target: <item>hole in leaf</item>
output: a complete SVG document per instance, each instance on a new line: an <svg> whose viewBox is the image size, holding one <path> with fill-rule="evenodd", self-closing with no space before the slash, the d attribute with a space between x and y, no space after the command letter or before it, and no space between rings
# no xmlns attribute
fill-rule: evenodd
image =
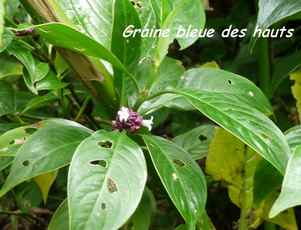
<svg viewBox="0 0 301 230"><path fill-rule="evenodd" d="M25 132L29 134L33 134L37 129L33 128L27 128L26 127Z"/></svg>
<svg viewBox="0 0 301 230"><path fill-rule="evenodd" d="M99 143L98 141L98 145L101 147L106 148L111 148L112 146L112 142L110 141L101 141Z"/></svg>
<svg viewBox="0 0 301 230"><path fill-rule="evenodd" d="M108 191L111 193L117 192L118 191L116 183L110 178L108 178L107 183Z"/></svg>
<svg viewBox="0 0 301 230"><path fill-rule="evenodd" d="M13 145L15 142L15 140L13 140L9 142L9 145Z"/></svg>
<svg viewBox="0 0 301 230"><path fill-rule="evenodd" d="M177 159L174 159L173 162L177 165L181 167L182 167L186 164L182 161Z"/></svg>
<svg viewBox="0 0 301 230"><path fill-rule="evenodd" d="M101 209L104 210L106 209L106 204L105 203L101 203Z"/></svg>
<svg viewBox="0 0 301 230"><path fill-rule="evenodd" d="M29 160L26 160L22 162L23 166L29 166L30 163Z"/></svg>
<svg viewBox="0 0 301 230"><path fill-rule="evenodd" d="M199 138L200 141L202 142L207 140L207 137L204 135L200 135Z"/></svg>
<svg viewBox="0 0 301 230"><path fill-rule="evenodd" d="M99 165L105 168L107 167L107 162L104 160L93 160L95 161L91 161L90 164L93 165Z"/></svg>
<svg viewBox="0 0 301 230"><path fill-rule="evenodd" d="M231 80L230 80L228 80L228 84L230 84L231 86L232 82Z"/></svg>

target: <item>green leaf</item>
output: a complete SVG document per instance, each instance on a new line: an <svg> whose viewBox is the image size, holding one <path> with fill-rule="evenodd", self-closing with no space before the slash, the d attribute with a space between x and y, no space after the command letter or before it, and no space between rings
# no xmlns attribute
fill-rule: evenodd
<svg viewBox="0 0 301 230"><path fill-rule="evenodd" d="M112 35L112 43L111 48L112 52L116 55L123 64L129 68L133 66L134 69L137 65L141 50L141 37L137 36L128 38L123 37L123 32L129 25L133 25L138 28L140 28L140 21L137 13L131 2L127 0L116 0L114 6L114 19ZM114 77L115 87L117 88L116 92L120 92L121 102L123 104L127 104L127 98L133 93L127 93L128 85L129 80L127 75L120 71L114 70Z"/></svg>
<svg viewBox="0 0 301 230"><path fill-rule="evenodd" d="M281 212L292 207L296 206L301 205L301 200L299 195L301 191L301 172L300 168L301 160L301 146L298 146L293 153L289 161L284 178L282 186L281 192L275 203L274 203L269 215L271 218L274 217Z"/></svg>
<svg viewBox="0 0 301 230"><path fill-rule="evenodd" d="M257 109L258 110L267 115L273 115L273 110L271 104L259 88L253 83L247 79L233 73L215 68L201 67L202 68L197 68L186 71L182 76L178 77L177 85L173 84L170 86L179 90L184 89L190 89L201 90L205 92L227 97L235 98L244 104ZM169 94L165 94L159 97L144 103L139 110L145 113L147 110L147 113L152 112L163 106L170 107L183 108L186 110L192 110L191 105L177 95Z"/></svg>
<svg viewBox="0 0 301 230"><path fill-rule="evenodd" d="M154 196L150 190L146 188L144 192L143 196L139 205L135 212L131 218L128 225L131 226L130 230L149 230L151 225L152 216L154 213L156 209L156 202Z"/></svg>
<svg viewBox="0 0 301 230"><path fill-rule="evenodd" d="M197 109L206 116L215 122L240 139L273 165L280 173L284 174L287 162L290 155L290 150L283 134L275 124L263 114L242 101L238 100L238 98L230 94L219 93L202 90L182 89L184 90L172 90L176 93L181 95Z"/></svg>
<svg viewBox="0 0 301 230"><path fill-rule="evenodd" d="M139 146L123 133L115 132L109 132L102 130L97 132L90 137L83 141L74 154L69 171L68 182L68 201L70 220L70 229L75 230L95 230L99 229L108 230L120 228L134 212L138 205L143 193L147 175L146 164L143 153Z"/></svg>
<svg viewBox="0 0 301 230"><path fill-rule="evenodd" d="M156 170L169 196L180 213L188 225L195 226L198 220L204 211L207 196L206 181L204 176L199 166L185 150L173 143L163 138L154 136L143 136L144 141L146 144Z"/></svg>
<svg viewBox="0 0 301 230"><path fill-rule="evenodd" d="M0 80L7 77L15 76L19 76L23 74L23 66L15 60L14 59L10 57L5 55L1 55L0 58L1 67L0 70Z"/></svg>
<svg viewBox="0 0 301 230"><path fill-rule="evenodd" d="M2 81L0 81L0 117L9 114L11 114L15 112L15 94L13 88L8 84Z"/></svg>
<svg viewBox="0 0 301 230"><path fill-rule="evenodd" d="M68 230L69 228L69 221L68 204L67 199L62 202L53 215L49 224L48 229L49 230Z"/></svg>
<svg viewBox="0 0 301 230"><path fill-rule="evenodd" d="M53 4L58 4L61 9L71 22L84 33L90 37L97 41L109 50L111 49L111 43L113 26L113 18L114 0L91 0L87 1L75 0L68 0L64 1L60 0L55 0Z"/></svg>
<svg viewBox="0 0 301 230"><path fill-rule="evenodd" d="M51 125L43 124L46 126L38 130L28 138L26 142L19 150L13 163L10 173L0 191L0 196L2 196L17 185L29 179L46 173L54 171L69 164L76 148L82 140L89 136L91 133L88 129L77 126L71 125L72 123L60 121L54 121L48 120Z"/></svg>
<svg viewBox="0 0 301 230"><path fill-rule="evenodd" d="M212 125L203 125L199 127L198 127L178 136L176 136L173 140L176 144L180 146L184 149L191 155L194 160L199 160L206 156L208 152L209 143L210 143L213 136L214 126Z"/></svg>
<svg viewBox="0 0 301 230"><path fill-rule="evenodd" d="M267 0L260 0L259 3L259 11L257 21L257 25L261 28L265 29L278 22L301 11L301 2L297 0Z"/></svg>
<svg viewBox="0 0 301 230"><path fill-rule="evenodd" d="M45 205L47 202L48 194L50 189L54 182L57 176L58 171L54 171L52 172L46 173L38 176L34 178L34 180L37 184L39 187L42 194L43 200Z"/></svg>
<svg viewBox="0 0 301 230"><path fill-rule="evenodd" d="M300 144L301 146L301 124L290 129L285 132L285 136L290 147L292 151L293 152Z"/></svg>
<svg viewBox="0 0 301 230"><path fill-rule="evenodd" d="M98 58L103 59L109 62L114 66L122 70L126 71L126 68L124 66L116 56L102 45L84 34L69 26L59 23L49 23L36 26L37 32L48 42L58 47L69 49L79 53Z"/></svg>
<svg viewBox="0 0 301 230"><path fill-rule="evenodd" d="M46 77L49 72L49 66L47 63L43 63L35 59L29 50L22 45L16 42L9 46L8 50L9 54L15 56L25 67L27 71L27 72L24 73L24 80L28 88L35 94L37 94L38 89L36 87L36 83L37 83Z"/></svg>
<svg viewBox="0 0 301 230"><path fill-rule="evenodd" d="M180 28L184 28L186 31L189 26L200 31L204 28L205 24L205 13L203 5L201 1L197 0L188 0L184 1L180 0L174 0L173 3L172 8L163 23L161 29L170 31L169 36L165 37L160 37L158 43L156 51L156 61L157 67L167 54L169 45L173 42L174 39L177 39L182 50L186 48L195 42L198 38L198 36L189 36L181 37L177 36L177 30Z"/></svg>

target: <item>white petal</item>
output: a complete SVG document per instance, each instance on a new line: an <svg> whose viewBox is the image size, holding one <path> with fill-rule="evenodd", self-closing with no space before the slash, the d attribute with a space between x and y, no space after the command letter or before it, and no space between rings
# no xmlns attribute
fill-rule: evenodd
<svg viewBox="0 0 301 230"><path fill-rule="evenodd" d="M146 127L146 129L147 127L150 132L152 129L153 121L153 117L152 117L148 120L143 120L142 122L142 126Z"/></svg>
<svg viewBox="0 0 301 230"><path fill-rule="evenodd" d="M130 115L129 110L129 109L125 107L121 107L119 111L118 112L118 116L120 121L122 122L126 122L128 119Z"/></svg>

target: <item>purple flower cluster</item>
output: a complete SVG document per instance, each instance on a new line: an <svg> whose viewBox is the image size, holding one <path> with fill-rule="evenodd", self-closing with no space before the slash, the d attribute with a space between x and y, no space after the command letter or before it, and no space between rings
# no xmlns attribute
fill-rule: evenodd
<svg viewBox="0 0 301 230"><path fill-rule="evenodd" d="M126 130L132 133L134 133L138 131L141 127L143 122L143 117L141 116L136 112L128 108L124 107L122 107L118 112L116 118L117 119L112 122L113 124L113 129L116 130L123 131L121 130Z"/></svg>

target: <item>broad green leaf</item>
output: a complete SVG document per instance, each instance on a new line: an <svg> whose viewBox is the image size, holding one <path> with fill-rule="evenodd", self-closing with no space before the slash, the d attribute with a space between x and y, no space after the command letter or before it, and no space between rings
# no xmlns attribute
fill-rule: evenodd
<svg viewBox="0 0 301 230"><path fill-rule="evenodd" d="M62 202L53 215L49 224L48 229L49 230L68 230L69 228L69 219L68 208L68 204L67 199Z"/></svg>
<svg viewBox="0 0 301 230"><path fill-rule="evenodd" d="M157 81L152 82L151 87L148 94L152 95L169 88L172 88L177 87L181 79L181 77L184 73L185 72L185 68L184 67L180 61L169 57L166 57L161 64L159 69L158 76L156 80Z"/></svg>
<svg viewBox="0 0 301 230"><path fill-rule="evenodd" d="M199 166L185 150L173 143L163 138L154 136L142 136L147 147L153 163L158 174L170 198L186 222L190 226L195 226L204 211L207 195L207 191L205 178Z"/></svg>
<svg viewBox="0 0 301 230"><path fill-rule="evenodd" d="M50 119L51 126L44 123L45 127L38 130L28 138L25 144L20 148L12 165L10 173L0 191L0 196L2 196L17 185L29 179L46 173L54 171L69 164L76 148L82 140L89 136L91 133L85 128L74 126L67 122L64 124L60 124L60 121L52 123Z"/></svg>
<svg viewBox="0 0 301 230"><path fill-rule="evenodd" d="M70 229L75 230L96 230L100 229L107 230L118 229L123 225L134 212L138 205L143 193L147 175L146 164L143 153L139 146L123 133L115 132L109 132L102 130L97 132L90 137L83 141L77 149L72 159L68 177L68 203L70 219Z"/></svg>
<svg viewBox="0 0 301 230"><path fill-rule="evenodd" d="M134 25L136 28L140 28L141 26L138 14L130 1L126 0L115 0L114 9L114 22L112 34L112 39L111 50L119 59L125 66L129 66L137 63L140 56L141 42L141 37L137 36L129 38L125 38L123 35L123 31L130 25Z"/></svg>
<svg viewBox="0 0 301 230"><path fill-rule="evenodd" d="M75 0L54 0L54 4L58 4L59 6L69 19L79 30L87 35L97 41L105 47L110 50L112 42L111 43L112 37L113 23L114 11L113 13L114 5L114 0L91 0L87 1Z"/></svg>
<svg viewBox="0 0 301 230"><path fill-rule="evenodd" d="M138 28L141 27L139 18L137 13L131 2L127 0L115 0L114 3L114 17L113 22L112 41L111 48L112 52L117 56L122 63L130 69L130 67L136 68L141 51L141 37L139 36L127 38L123 37L123 32L129 25L133 25ZM114 73L114 79L116 90L120 95L122 104L127 104L127 99L133 92L127 92L129 80L127 74L121 71L115 70Z"/></svg>
<svg viewBox="0 0 301 230"><path fill-rule="evenodd" d="M13 87L8 84L2 81L0 81L0 117L9 114L11 114L15 112L15 93Z"/></svg>
<svg viewBox="0 0 301 230"><path fill-rule="evenodd" d="M206 116L240 139L273 165L277 169L283 174L284 174L287 162L290 155L290 150L283 134L275 124L262 113L239 100L234 95L201 90L184 89L182 90L172 90L177 94L181 95L198 110Z"/></svg>
<svg viewBox="0 0 301 230"><path fill-rule="evenodd" d="M0 72L0 80L7 77L15 76L19 76L23 74L23 66L15 60L12 58L5 55L1 55L0 58L1 65Z"/></svg>
<svg viewBox="0 0 301 230"><path fill-rule="evenodd" d="M20 146L21 145L14 144L9 146L4 149L0 149L0 172L11 165L18 150Z"/></svg>
<svg viewBox="0 0 301 230"><path fill-rule="evenodd" d="M5 28L4 29L2 36L2 44L0 44L0 53L1 53L6 50L9 45L10 45L14 38L14 36L13 32Z"/></svg>
<svg viewBox="0 0 301 230"><path fill-rule="evenodd" d="M254 205L260 205L260 203L264 202L270 195L281 188L281 184L283 179L283 176L269 163L263 159L261 159L256 168L255 174L254 177L254 185L253 194L254 198L253 201Z"/></svg>
<svg viewBox="0 0 301 230"><path fill-rule="evenodd" d="M128 225L131 226L130 230L149 230L151 225L152 216L154 213L156 209L156 202L154 196L150 190L146 188L144 192L143 196L139 205L135 212L131 218Z"/></svg>
<svg viewBox="0 0 301 230"><path fill-rule="evenodd" d="M202 67L189 70L180 77L176 87L173 83L172 87L178 89L190 89L201 90L206 93L210 93L218 95L226 95L224 96L234 98L240 101L244 104L257 109L258 110L267 115L273 114L272 107L268 100L259 88L253 83L247 79L236 74L215 68ZM183 108L186 110L192 110L191 105L187 105L187 102L180 98L179 95L165 94L158 98L145 102L139 109L140 111L149 113L163 106L170 107Z"/></svg>
<svg viewBox="0 0 301 230"><path fill-rule="evenodd" d="M216 230L210 218L206 212L204 212L202 216L198 222L197 226L197 230Z"/></svg>
<svg viewBox="0 0 301 230"><path fill-rule="evenodd" d="M4 24L5 10L5 6L6 0L0 0L0 46L1 48L3 44L2 40L2 36L4 29Z"/></svg>
<svg viewBox="0 0 301 230"><path fill-rule="evenodd" d="M274 217L281 212L292 207L296 206L301 205L300 193L301 191L301 172L300 168L301 160L301 146L297 146L299 147L296 147L294 152L289 161L284 178L280 195L279 196L273 206L271 210L269 215L270 217Z"/></svg>
<svg viewBox="0 0 301 230"><path fill-rule="evenodd" d="M290 79L294 81L295 83L292 87L292 93L294 97L295 98L297 103L296 104L298 110L299 116L299 120L301 117L301 72L295 72L290 75Z"/></svg>
<svg viewBox="0 0 301 230"><path fill-rule="evenodd" d="M170 43L172 43L174 39L177 39L182 50L186 48L195 42L198 38L198 36L178 36L177 31L182 28L186 31L189 26L193 29L202 30L205 25L205 14L203 4L200 0L185 0L187 1L179 0L174 0L172 6L172 8L163 23L161 29L165 30L169 30L169 36L165 37L160 37L158 43L156 51L156 65L158 66L167 54Z"/></svg>
<svg viewBox="0 0 301 230"><path fill-rule="evenodd" d="M82 33L71 27L60 23L49 23L36 26L37 32L48 42L58 47L69 49L79 53L98 58L103 59L109 62L117 68L123 70L127 70L124 66L116 56L102 45L96 41Z"/></svg>
<svg viewBox="0 0 301 230"><path fill-rule="evenodd" d="M34 178L34 180L37 184L39 187L42 194L43 200L45 205L47 202L48 194L50 189L54 182L57 176L58 171L54 171L44 174L40 175Z"/></svg>
<svg viewBox="0 0 301 230"><path fill-rule="evenodd" d="M285 136L290 147L292 151L293 152L297 146L301 145L301 126L299 125L290 129L285 132Z"/></svg>
<svg viewBox="0 0 301 230"><path fill-rule="evenodd" d="M178 136L176 136L173 140L176 144L180 146L184 149L191 155L194 160L199 160L206 156L208 152L208 150L209 144L213 136L214 126L212 125L203 125L199 127L198 127Z"/></svg>
<svg viewBox="0 0 301 230"><path fill-rule="evenodd" d="M263 29L265 29L278 22L301 11L301 2L297 0L259 0L259 11L257 21L257 26Z"/></svg>

